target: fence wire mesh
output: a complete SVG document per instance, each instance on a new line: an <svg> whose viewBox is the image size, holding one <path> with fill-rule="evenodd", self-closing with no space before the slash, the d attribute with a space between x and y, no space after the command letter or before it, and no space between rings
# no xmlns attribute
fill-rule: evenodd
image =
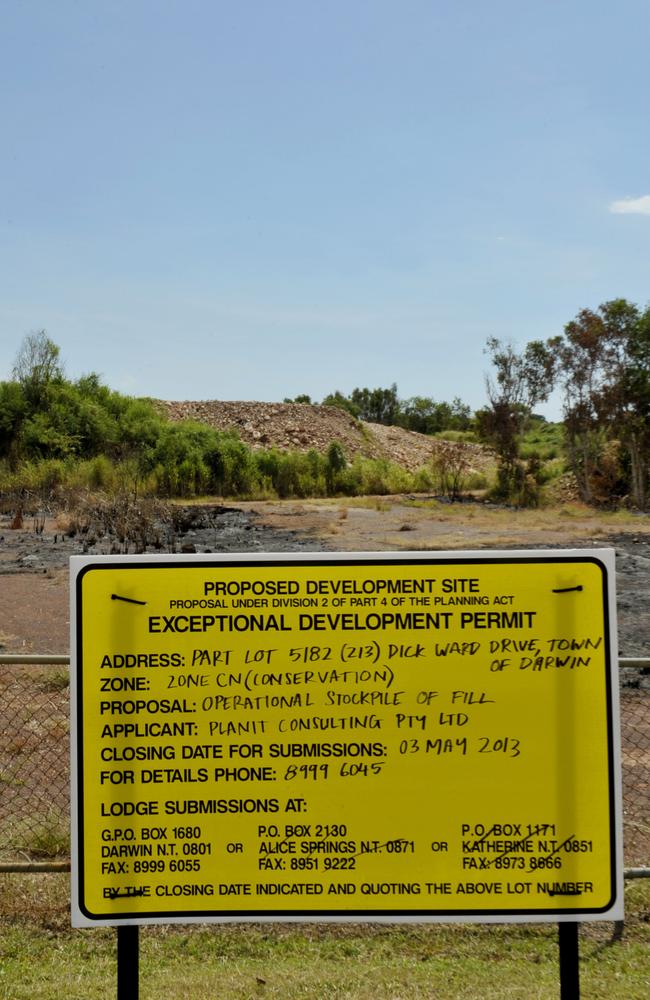
<svg viewBox="0 0 650 1000"><path fill-rule="evenodd" d="M67 665L6 664L0 664L0 861L17 862L69 856L70 770L69 745L69 674ZM650 868L650 669L646 667L624 667L620 671L625 868Z"/></svg>
<svg viewBox="0 0 650 1000"><path fill-rule="evenodd" d="M650 669L646 668L626 668L620 670L620 702L624 840L625 868L650 867Z"/></svg>
<svg viewBox="0 0 650 1000"><path fill-rule="evenodd" d="M33 860L41 858L64 857L69 855L70 773L69 734L69 668L65 666L43 666L13 664L0 666L0 855L3 860Z"/></svg>

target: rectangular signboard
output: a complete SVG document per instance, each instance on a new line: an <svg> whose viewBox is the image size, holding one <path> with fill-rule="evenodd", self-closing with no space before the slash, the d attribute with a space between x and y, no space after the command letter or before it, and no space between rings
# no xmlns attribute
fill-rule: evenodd
<svg viewBox="0 0 650 1000"><path fill-rule="evenodd" d="M73 923L77 925L232 920L540 921L622 919L622 863L614 558L611 550L377 554L72 558L71 565L72 688Z"/></svg>

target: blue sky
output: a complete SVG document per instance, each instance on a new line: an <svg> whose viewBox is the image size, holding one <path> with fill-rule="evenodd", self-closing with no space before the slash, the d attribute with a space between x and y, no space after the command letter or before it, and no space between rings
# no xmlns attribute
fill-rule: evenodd
<svg viewBox="0 0 650 1000"><path fill-rule="evenodd" d="M619 296L647 304L650 252L650 134L647 128L647 48L650 8L645 2L466 0L242 0L226 3L219 0L4 0L0 41L0 105L4 150L0 160L0 378L7 378L24 334L43 328L59 346L71 378L93 370L121 392L172 399L280 399L304 392L319 400L330 391L397 384L402 399L417 394L483 405L486 338L493 336L519 344L557 334L579 309Z"/></svg>

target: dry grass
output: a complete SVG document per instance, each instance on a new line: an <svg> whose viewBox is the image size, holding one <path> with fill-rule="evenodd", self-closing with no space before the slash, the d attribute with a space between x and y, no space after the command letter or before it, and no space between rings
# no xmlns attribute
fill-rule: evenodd
<svg viewBox="0 0 650 1000"><path fill-rule="evenodd" d="M336 547L342 551L426 551L483 548L524 548L570 544L608 545L610 537L626 531L641 535L650 534L650 520L628 511L610 512L598 511L577 503L518 510L482 503L448 503L432 497L402 495L322 500L241 503L232 505L253 511L269 526L303 532L319 538L336 534Z"/></svg>
<svg viewBox="0 0 650 1000"><path fill-rule="evenodd" d="M216 996L239 1000L490 1000L552 1000L559 996L557 938L555 925L410 925L247 924L144 927L141 931L141 1000L213 1000ZM65 875L9 875L0 881L0 1000L49 1000L60 995L73 1000L99 1000L115 994L115 930L71 931L68 918L69 892ZM583 995L591 1000L646 1000L650 979L650 881L627 884L628 914L622 939L616 941L612 924L584 924L580 930Z"/></svg>

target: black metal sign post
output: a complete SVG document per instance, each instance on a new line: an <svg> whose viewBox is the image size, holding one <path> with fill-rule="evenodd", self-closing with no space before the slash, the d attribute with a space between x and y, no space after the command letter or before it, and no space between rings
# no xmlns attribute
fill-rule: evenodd
<svg viewBox="0 0 650 1000"><path fill-rule="evenodd" d="M139 1000L139 925L119 925L117 929L117 1000Z"/></svg>
<svg viewBox="0 0 650 1000"><path fill-rule="evenodd" d="M560 922L559 927L559 954L560 976L560 1000L580 1000L579 949L579 924L575 922Z"/></svg>

